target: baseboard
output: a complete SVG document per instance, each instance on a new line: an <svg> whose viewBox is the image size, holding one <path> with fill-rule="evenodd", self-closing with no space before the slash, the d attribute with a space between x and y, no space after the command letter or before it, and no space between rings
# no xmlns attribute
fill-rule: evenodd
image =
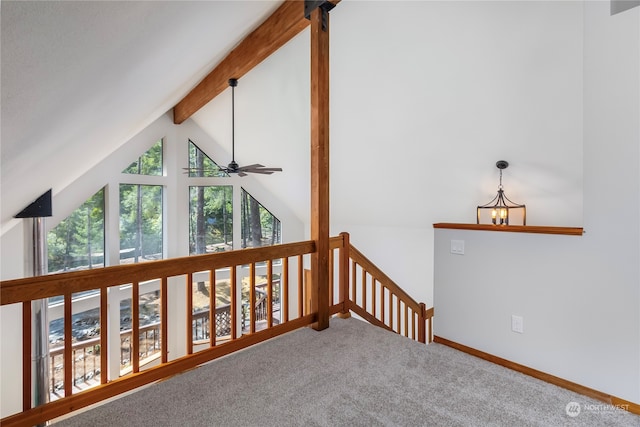
<svg viewBox="0 0 640 427"><path fill-rule="evenodd" d="M433 342L445 345L471 355L536 378L552 384L569 390L595 399L628 411L635 414L640 415L640 405L581 385L543 372L487 353L455 342L439 336L434 336Z"/></svg>

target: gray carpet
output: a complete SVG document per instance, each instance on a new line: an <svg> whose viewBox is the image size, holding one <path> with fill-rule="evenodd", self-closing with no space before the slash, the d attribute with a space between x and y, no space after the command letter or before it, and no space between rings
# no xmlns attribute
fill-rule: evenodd
<svg viewBox="0 0 640 427"><path fill-rule="evenodd" d="M640 426L640 416L608 407L602 403L479 359L439 344L423 345L355 319L331 319L330 329L320 332L304 328L211 363L59 422L56 427L92 426L444 426ZM575 417L567 416L566 406L571 402L578 402L582 411Z"/></svg>

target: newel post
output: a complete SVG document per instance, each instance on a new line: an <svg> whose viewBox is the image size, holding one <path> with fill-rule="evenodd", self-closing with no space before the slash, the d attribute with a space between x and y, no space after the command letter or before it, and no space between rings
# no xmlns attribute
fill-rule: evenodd
<svg viewBox="0 0 640 427"><path fill-rule="evenodd" d="M339 265L339 300L342 305L342 310L337 316L341 318L350 318L349 284L350 238L348 232L342 232L340 235L342 239L342 246L340 250Z"/></svg>
<svg viewBox="0 0 640 427"><path fill-rule="evenodd" d="M420 303L420 309L418 325L418 341L422 343L426 344L426 307L425 303Z"/></svg>

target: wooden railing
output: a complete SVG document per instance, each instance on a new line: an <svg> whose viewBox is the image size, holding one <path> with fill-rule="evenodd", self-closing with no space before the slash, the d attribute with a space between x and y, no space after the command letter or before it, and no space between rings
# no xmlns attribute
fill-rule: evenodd
<svg viewBox="0 0 640 427"><path fill-rule="evenodd" d="M433 308L427 309L424 303L418 303L392 280L379 268L350 243L348 233L343 233L338 237L332 238L330 244L331 252L330 263L338 257L340 279L338 288L339 294L337 298L338 304L333 305L331 313L341 313L345 314L351 311L372 324L405 336L423 343L432 342L432 320L434 313ZM336 249L340 249L345 247L350 249L346 251L340 251L338 255L333 254ZM334 302L334 296L330 294L329 300ZM331 283L329 287L330 292L335 288Z"/></svg>
<svg viewBox="0 0 640 427"><path fill-rule="evenodd" d="M21 304L23 324L23 411L0 420L3 427L35 425L136 388L176 374L217 358L315 322L318 317L318 312L311 312L305 302L314 296L304 284L304 270L315 247L314 240L273 246L163 260L148 263L116 266L92 270L4 281L0 282L0 305ZM431 341L431 321L433 310L426 310L424 304L417 303L379 269L350 244L348 233L330 239L329 276L329 307L321 308L332 314L347 316L352 312L373 324L422 342ZM100 357L100 366L108 367L109 346L107 324L107 299L109 288L131 284L131 373L119 378L109 378L104 367L99 370L100 384L88 390L81 391L73 390L74 369L64 369L74 364L74 345L71 334L72 295L78 292L100 290L100 336L93 344L92 355ZM31 301L60 295L64 297L63 395L57 400L31 408ZM158 341L154 341L160 348L159 365L141 370L141 360L147 351L140 344L143 331L139 324L139 288L141 281L160 280L160 323ZM186 355L169 360L168 347L168 332L167 297L169 288L186 287L186 334ZM193 315L193 276L207 271L210 295L207 329L214 327L215 334L208 333L204 349L194 351L193 326L199 315ZM215 305L216 271L228 268L231 300L228 307L230 326L228 339L217 341L220 309ZM245 332L241 326L237 285L237 270L247 265L250 270L250 305L261 310L251 310ZM266 287L263 301L256 299L256 264L266 264ZM279 302L274 295L273 260L280 260ZM255 330L263 307L266 311L266 324L262 330ZM280 322L273 321L274 301L282 313Z"/></svg>

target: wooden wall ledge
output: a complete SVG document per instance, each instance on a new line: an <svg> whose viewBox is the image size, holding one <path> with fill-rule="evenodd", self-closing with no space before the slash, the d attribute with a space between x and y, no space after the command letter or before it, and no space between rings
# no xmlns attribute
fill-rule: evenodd
<svg viewBox="0 0 640 427"><path fill-rule="evenodd" d="M513 232L520 233L554 234L565 235L574 235L579 236L583 235L584 231L582 227L561 227L539 226L506 225L469 224L455 223L436 223L432 225L434 228L451 229L457 229L483 231Z"/></svg>

